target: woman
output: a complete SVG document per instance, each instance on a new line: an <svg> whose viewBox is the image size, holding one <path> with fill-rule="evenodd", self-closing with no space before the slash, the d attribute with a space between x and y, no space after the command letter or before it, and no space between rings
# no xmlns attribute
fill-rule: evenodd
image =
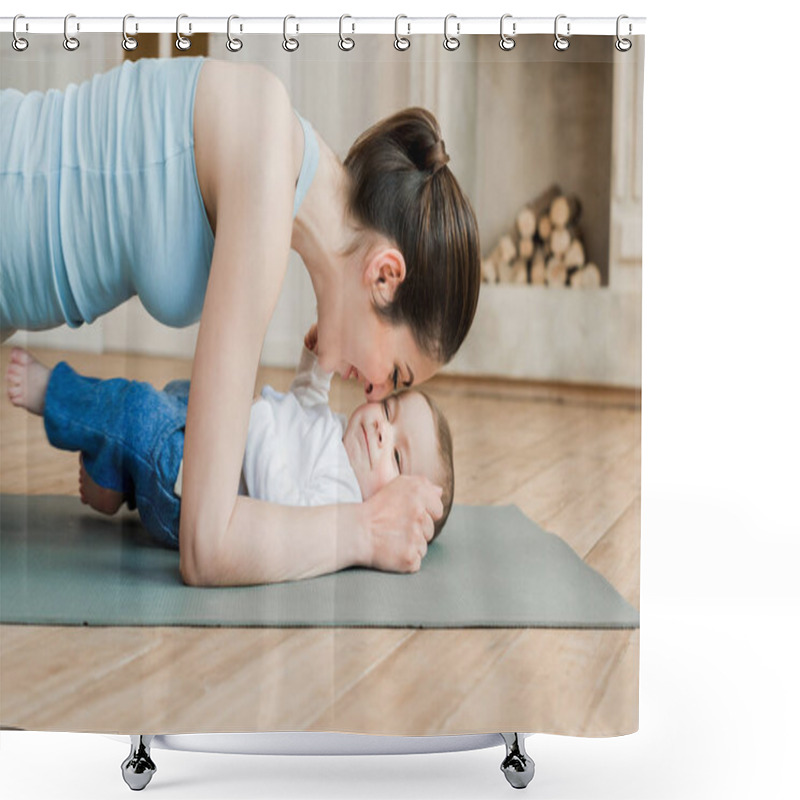
<svg viewBox="0 0 800 800"><path fill-rule="evenodd" d="M262 343L278 297L291 247L301 254L317 298L319 365L362 382L369 399L380 399L396 387L422 383L454 355L472 324L480 282L478 233L472 209L446 165L448 160L435 118L423 109L409 109L383 121L360 136L343 163L293 110L282 82L259 66L183 58L129 62L64 93L3 92L1 201L4 220L0 233L0 329L32 328L88 322L136 293L152 316L169 325L187 325L200 317L187 416L180 537L180 569L184 581L195 586L267 583L302 565L304 578L356 565L395 571L418 570L442 508L439 488L422 478L399 478L365 503L311 508L283 507L237 495L251 399Z"/></svg>

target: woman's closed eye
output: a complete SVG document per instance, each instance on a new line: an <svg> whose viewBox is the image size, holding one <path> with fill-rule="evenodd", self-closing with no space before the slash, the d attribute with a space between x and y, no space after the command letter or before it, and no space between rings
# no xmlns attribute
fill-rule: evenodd
<svg viewBox="0 0 800 800"><path fill-rule="evenodd" d="M399 377L399 370L396 366L395 368L392 377L393 388L396 392L397 389Z"/></svg>

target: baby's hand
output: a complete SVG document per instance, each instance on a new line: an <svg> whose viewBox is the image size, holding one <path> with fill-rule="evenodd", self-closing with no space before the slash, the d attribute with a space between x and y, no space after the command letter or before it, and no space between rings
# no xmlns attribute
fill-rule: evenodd
<svg viewBox="0 0 800 800"><path fill-rule="evenodd" d="M317 350L317 323L314 323L310 328L306 335L305 334L304 343L305 347L310 351L316 354Z"/></svg>

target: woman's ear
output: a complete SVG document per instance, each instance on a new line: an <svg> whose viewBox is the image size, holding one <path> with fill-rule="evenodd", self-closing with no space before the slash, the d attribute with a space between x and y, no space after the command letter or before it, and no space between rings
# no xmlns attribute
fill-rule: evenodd
<svg viewBox="0 0 800 800"><path fill-rule="evenodd" d="M398 286L402 283L406 275L406 266L402 253L395 247L382 247L374 252L367 263L365 271L365 281L371 290L376 302L382 306L388 305L393 299Z"/></svg>

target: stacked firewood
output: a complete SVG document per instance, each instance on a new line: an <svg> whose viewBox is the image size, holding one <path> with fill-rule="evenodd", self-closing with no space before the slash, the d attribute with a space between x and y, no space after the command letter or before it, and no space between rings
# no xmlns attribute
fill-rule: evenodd
<svg viewBox="0 0 800 800"><path fill-rule="evenodd" d="M553 287L598 288L601 282L600 271L595 264L587 261L582 237L578 223L582 207L576 197L565 195L556 184L528 203L518 213L512 230L501 237L489 256L482 263L482 278L484 282L524 284Z"/></svg>

